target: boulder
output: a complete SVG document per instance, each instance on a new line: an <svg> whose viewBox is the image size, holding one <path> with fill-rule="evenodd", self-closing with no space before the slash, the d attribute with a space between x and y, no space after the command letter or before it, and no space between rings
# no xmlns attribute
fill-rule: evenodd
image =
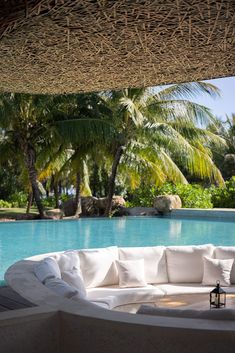
<svg viewBox="0 0 235 353"><path fill-rule="evenodd" d="M158 214L157 210L153 207L121 207L117 215L120 216L153 216Z"/></svg>
<svg viewBox="0 0 235 353"><path fill-rule="evenodd" d="M103 215L106 207L107 199L108 198L98 198L91 196L87 196L89 197L82 197L81 199L82 211L82 216L96 216ZM75 199L71 199L65 202L64 201L62 208L66 217L70 217L75 215L76 209L76 204ZM120 196L115 196L113 197L112 206L112 210L116 210L120 208L125 206L125 200Z"/></svg>
<svg viewBox="0 0 235 353"><path fill-rule="evenodd" d="M154 201L154 208L156 208L159 213L167 213L171 211L173 210L171 209L178 209L182 207L182 203L180 197L177 195L159 195L161 196L157 196Z"/></svg>
<svg viewBox="0 0 235 353"><path fill-rule="evenodd" d="M52 210L48 210L45 212L47 217L51 218L52 219L62 219L64 215L63 211L60 209L50 209Z"/></svg>
<svg viewBox="0 0 235 353"><path fill-rule="evenodd" d="M96 216L99 214L99 210L97 204L97 198L92 196L87 196L89 197L82 197L81 201L82 207L82 215L87 216Z"/></svg>
<svg viewBox="0 0 235 353"><path fill-rule="evenodd" d="M117 210L125 206L125 201L123 197L122 196L118 196L114 195L112 199L112 210ZM99 210L100 214L103 214L106 208L107 202L107 197L103 197L105 198L101 198L97 199L97 206Z"/></svg>
<svg viewBox="0 0 235 353"><path fill-rule="evenodd" d="M62 206L62 210L63 210L65 216L68 217L74 216L76 209L76 204L75 199L70 199L68 200L64 202L63 202Z"/></svg>

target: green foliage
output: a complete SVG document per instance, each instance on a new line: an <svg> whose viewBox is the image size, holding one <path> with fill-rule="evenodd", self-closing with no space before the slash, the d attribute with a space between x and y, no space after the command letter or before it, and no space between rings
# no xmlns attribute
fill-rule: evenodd
<svg viewBox="0 0 235 353"><path fill-rule="evenodd" d="M50 196L48 197L47 197L42 200L43 206L47 208L48 207L52 207L54 208L56 203L55 198L54 196ZM59 196L59 200L63 202L67 201L67 200L72 197L71 196L64 194L63 194Z"/></svg>
<svg viewBox="0 0 235 353"><path fill-rule="evenodd" d="M25 193L21 191L22 192L16 192L10 196L9 201L10 201L12 205L11 207L26 207L28 198L28 195Z"/></svg>
<svg viewBox="0 0 235 353"><path fill-rule="evenodd" d="M138 206L144 206L149 207L153 206L153 202L155 197L159 195L175 194L179 195L182 201L182 207L187 208L212 208L213 206L211 202L211 190L208 188L206 189L199 185L195 184L190 185L190 184L184 185L186 184L178 184L176 185L168 183L164 183L161 187L148 187L146 186L142 188L138 188L130 198L128 205L129 207Z"/></svg>
<svg viewBox="0 0 235 353"><path fill-rule="evenodd" d="M228 181L226 181L225 186L222 188L213 188L212 193L212 202L214 206L214 207L223 208L235 208L235 178L234 176Z"/></svg>
<svg viewBox="0 0 235 353"><path fill-rule="evenodd" d="M12 208L12 204L10 202L6 201L0 199L0 208Z"/></svg>

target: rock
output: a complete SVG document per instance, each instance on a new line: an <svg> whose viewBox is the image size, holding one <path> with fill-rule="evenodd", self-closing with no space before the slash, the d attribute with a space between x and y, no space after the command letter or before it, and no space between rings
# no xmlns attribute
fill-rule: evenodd
<svg viewBox="0 0 235 353"><path fill-rule="evenodd" d="M10 222L15 221L15 219L9 218L0 218L0 222Z"/></svg>
<svg viewBox="0 0 235 353"><path fill-rule="evenodd" d="M123 197L122 196L118 196L114 195L112 199L112 209L119 209L117 208L125 206L125 201ZM97 199L97 205L100 211L105 211L107 203L107 197L103 198L101 198Z"/></svg>
<svg viewBox="0 0 235 353"><path fill-rule="evenodd" d="M74 215L76 211L76 204L75 199L70 199L68 200L64 202L63 202L62 206L62 210L63 210L65 216L67 217L74 216Z"/></svg>
<svg viewBox="0 0 235 353"><path fill-rule="evenodd" d="M103 215L106 207L107 199L108 198L98 198L91 196L87 196L89 197L82 197L81 199L82 211L82 216L96 216ZM65 202L64 201L62 208L66 217L69 217L74 215L76 210L76 204L75 199L71 199ZM115 196L113 197L112 206L112 210L116 210L120 208L121 207L125 206L125 200L120 196Z"/></svg>
<svg viewBox="0 0 235 353"><path fill-rule="evenodd" d="M95 216L99 215L99 210L97 204L97 198L92 196L87 196L89 197L82 197L81 201L82 207L82 215L87 216Z"/></svg>
<svg viewBox="0 0 235 353"><path fill-rule="evenodd" d="M63 211L60 209L50 209L52 210L48 210L45 212L46 216L52 219L62 219L64 215Z"/></svg>
<svg viewBox="0 0 235 353"><path fill-rule="evenodd" d="M157 196L154 201L154 208L156 208L159 213L166 213L170 212L173 209L178 209L182 207L182 203L180 197L177 195L159 195L161 196Z"/></svg>
<svg viewBox="0 0 235 353"><path fill-rule="evenodd" d="M118 213L118 216L152 216L158 214L157 210L153 207L130 207L132 208L121 207Z"/></svg>

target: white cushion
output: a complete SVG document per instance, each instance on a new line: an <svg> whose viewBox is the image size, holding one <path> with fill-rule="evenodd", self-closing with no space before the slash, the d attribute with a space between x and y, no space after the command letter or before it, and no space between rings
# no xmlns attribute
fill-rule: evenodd
<svg viewBox="0 0 235 353"><path fill-rule="evenodd" d="M197 319L222 320L235 320L235 311L234 309L212 310L200 310L184 309L164 308L154 307L147 305L141 305L141 306L137 312L137 314L142 314L171 317L177 317Z"/></svg>
<svg viewBox="0 0 235 353"><path fill-rule="evenodd" d="M192 246L171 246L166 249L167 266L169 282L176 283L201 283L203 275L203 256L212 257L214 246L209 244L210 245Z"/></svg>
<svg viewBox="0 0 235 353"><path fill-rule="evenodd" d="M66 251L58 256L56 259L61 271L61 272L68 271L69 271L75 268L78 269L80 268L80 260L77 251Z"/></svg>
<svg viewBox="0 0 235 353"><path fill-rule="evenodd" d="M107 248L84 250L79 251L79 255L82 273L84 281L86 288L90 288L100 286L110 285L114 284L118 284L118 274L115 262L115 260L118 260L118 247L109 247Z"/></svg>
<svg viewBox="0 0 235 353"><path fill-rule="evenodd" d="M60 269L56 260L52 257L47 257L34 266L34 272L37 278L43 283L48 279L53 278L61 278L61 274Z"/></svg>
<svg viewBox="0 0 235 353"><path fill-rule="evenodd" d="M81 271L75 268L73 270L67 271L62 272L62 279L68 284L73 287L77 289L79 298L84 299L86 298L86 290L82 276Z"/></svg>
<svg viewBox="0 0 235 353"><path fill-rule="evenodd" d="M77 294L78 294L78 292L75 288L71 286L61 279L57 278L50 278L46 280L45 285L45 286L53 291L57 294L65 298L70 298Z"/></svg>
<svg viewBox="0 0 235 353"><path fill-rule="evenodd" d="M163 297L164 293L159 289L151 285L147 285L146 287L126 288L120 288L117 284L112 286L103 287L95 288L91 288L87 290L87 297L90 301L95 302L106 303L109 307L111 309L118 306L123 305L134 303L145 302L155 302L159 298Z"/></svg>
<svg viewBox="0 0 235 353"><path fill-rule="evenodd" d="M170 295L199 294L206 294L210 292L215 286L216 285L210 286L202 286L200 282L200 284L194 283L181 283L173 284L167 283L169 284L163 284L155 285L157 288L164 292L165 295Z"/></svg>
<svg viewBox="0 0 235 353"><path fill-rule="evenodd" d="M222 260L218 259L213 259L206 257L205 256L203 260L204 262L204 272L202 282L203 285L212 285L216 286L216 282L219 281L221 286L228 286L231 284L230 281L230 275L234 260L235 259L226 259Z"/></svg>
<svg viewBox="0 0 235 353"><path fill-rule="evenodd" d="M230 280L232 284L235 284L235 247L226 247L218 246L220 247L216 247L215 252L215 258L220 259L234 259L234 262L232 267Z"/></svg>
<svg viewBox="0 0 235 353"><path fill-rule="evenodd" d="M127 260L125 261L117 260L116 263L118 271L119 279L119 285L121 288L130 287L143 287L147 285L145 278L145 276L144 259L141 259L137 260Z"/></svg>
<svg viewBox="0 0 235 353"><path fill-rule="evenodd" d="M145 269L145 276L147 283L164 283L168 282L168 279L166 265L165 251L165 247L161 246L157 246L153 247L137 247L123 248L119 248L119 260L131 260L144 259Z"/></svg>

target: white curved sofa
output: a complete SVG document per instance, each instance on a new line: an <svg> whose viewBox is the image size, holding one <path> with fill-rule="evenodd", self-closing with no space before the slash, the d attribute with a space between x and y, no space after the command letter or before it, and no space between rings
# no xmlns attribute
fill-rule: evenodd
<svg viewBox="0 0 235 353"><path fill-rule="evenodd" d="M76 250L80 260L80 267L86 289L87 295L85 299L106 309L110 309L127 304L134 303L145 303L154 302L166 295L187 294L209 293L215 285L217 273L212 271L212 276L216 278L209 278L209 284L201 284L205 274L205 257L224 262L223 260L234 259L234 264L230 267L229 280L232 283L226 287L226 292L231 293L235 293L235 247L215 247L210 244L197 246L173 246L165 247L161 246L149 247L121 248L114 247L95 249ZM39 255L20 261L11 266L6 272L5 277L6 282L15 290L25 298L34 303L40 305L45 304L56 305L65 299L48 288L39 281L34 272L35 266L42 260L50 256L56 260L60 267L62 273L64 264L61 261L62 252L54 253ZM144 273L146 284L145 286L127 287L119 287L120 273L117 268L117 261L122 262L137 261L144 259ZM221 269L221 263L218 263L213 270ZM228 270L225 265L225 275L228 275ZM78 294L73 299L80 299Z"/></svg>

